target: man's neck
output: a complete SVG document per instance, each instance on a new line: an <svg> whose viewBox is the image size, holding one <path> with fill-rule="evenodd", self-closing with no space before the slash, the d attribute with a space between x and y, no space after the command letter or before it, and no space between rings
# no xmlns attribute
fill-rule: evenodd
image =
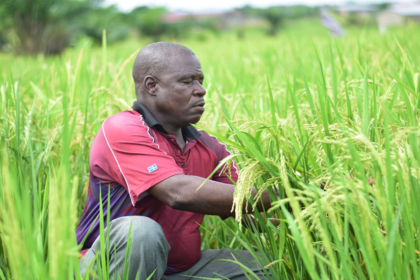
<svg viewBox="0 0 420 280"><path fill-rule="evenodd" d="M164 129L165 129L168 134L173 135L176 137L176 140L182 151L184 151L186 144L185 140L183 136L181 128L173 128L166 126L162 125Z"/></svg>
<svg viewBox="0 0 420 280"><path fill-rule="evenodd" d="M171 119L167 120L164 115L159 114L152 104L146 104L148 103L143 101L139 100L138 101L140 102L152 113L154 117L168 134L171 135L175 136L178 144L183 151L185 147L186 146L181 127L179 127L170 123Z"/></svg>
<svg viewBox="0 0 420 280"><path fill-rule="evenodd" d="M162 120L157 117L156 118L162 126L167 133L175 136L178 144L181 148L183 151L186 145L185 140L183 136L181 127L176 127L169 124L163 120Z"/></svg>
<svg viewBox="0 0 420 280"><path fill-rule="evenodd" d="M180 127L175 127L166 123L161 121L162 120L157 119L164 129L168 134L176 136L178 135L182 135L182 132Z"/></svg>

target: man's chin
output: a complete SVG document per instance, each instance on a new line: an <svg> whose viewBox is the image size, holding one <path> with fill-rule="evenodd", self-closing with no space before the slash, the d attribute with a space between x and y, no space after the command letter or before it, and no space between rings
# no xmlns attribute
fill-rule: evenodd
<svg viewBox="0 0 420 280"><path fill-rule="evenodd" d="M200 116L192 118L189 120L189 124L195 124L199 122L201 118L201 114Z"/></svg>

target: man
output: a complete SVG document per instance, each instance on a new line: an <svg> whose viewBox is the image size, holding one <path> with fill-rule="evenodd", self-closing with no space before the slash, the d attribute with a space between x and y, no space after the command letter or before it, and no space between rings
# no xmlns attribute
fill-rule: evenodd
<svg viewBox="0 0 420 280"><path fill-rule="evenodd" d="M237 167L233 162L229 171L220 175L220 170L198 190L204 181L229 153L222 144L205 132L197 131L191 124L197 123L204 111L206 89L202 86L204 77L199 60L192 51L182 45L162 42L148 45L139 52L133 67L133 74L137 99L131 111L124 111L105 120L92 144L90 158L90 184L85 208L77 230L78 244L84 242L82 247L81 272L85 273L88 266L93 265L95 272L95 255L100 253L99 222L100 202L106 217L108 201L110 205L109 243L110 275L113 280L128 274L128 279L145 279L154 272L152 279L192 279L182 275L191 275L199 277L225 277L229 279L246 279L239 266L230 262L211 262L218 259L232 259L229 249L200 251L201 244L199 228L205 214L226 217L234 215L231 211L233 200L234 187L231 180L237 181ZM270 207L269 193L264 193L258 206L259 210ZM257 264L248 263L244 264L254 271L262 270ZM253 259L248 252L240 251L241 256L249 260ZM129 263L124 265L126 255Z"/></svg>

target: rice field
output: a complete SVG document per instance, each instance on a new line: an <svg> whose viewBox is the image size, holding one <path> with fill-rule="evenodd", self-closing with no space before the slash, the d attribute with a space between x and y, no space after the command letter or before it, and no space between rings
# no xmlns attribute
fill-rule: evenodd
<svg viewBox="0 0 420 280"><path fill-rule="evenodd" d="M237 208L244 197L253 203L248 192L252 186L281 194L264 213L281 221L278 227L263 219L260 213L253 213L262 232L256 233L240 225L241 216L223 221L217 217L207 217L202 227L202 248L247 249L259 261L267 264L264 269L268 279L420 279L420 183L419 120L420 86L420 26L412 24L381 35L374 28L350 29L345 37L333 39L319 24L309 24L287 29L275 39L256 33L239 40L234 34L225 34L202 41L191 39L180 42L193 50L201 61L205 76L206 96L206 111L198 127L217 137L230 148L241 170L235 196ZM135 97L131 69L135 54L150 41L139 38L115 45L94 46L87 40L82 40L60 57L15 57L10 54L0 54L0 168L0 279L83 279L78 273L78 248L75 236L75 229L84 206L88 181L90 145L104 119L123 110L129 110ZM250 272L249 279L256 279Z"/></svg>

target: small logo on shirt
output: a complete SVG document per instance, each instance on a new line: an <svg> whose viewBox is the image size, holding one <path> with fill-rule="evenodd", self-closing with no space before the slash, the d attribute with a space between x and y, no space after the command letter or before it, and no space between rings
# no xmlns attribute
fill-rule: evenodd
<svg viewBox="0 0 420 280"><path fill-rule="evenodd" d="M148 168L149 173L151 173L157 170L158 170L158 168L156 164L153 165L149 167Z"/></svg>

